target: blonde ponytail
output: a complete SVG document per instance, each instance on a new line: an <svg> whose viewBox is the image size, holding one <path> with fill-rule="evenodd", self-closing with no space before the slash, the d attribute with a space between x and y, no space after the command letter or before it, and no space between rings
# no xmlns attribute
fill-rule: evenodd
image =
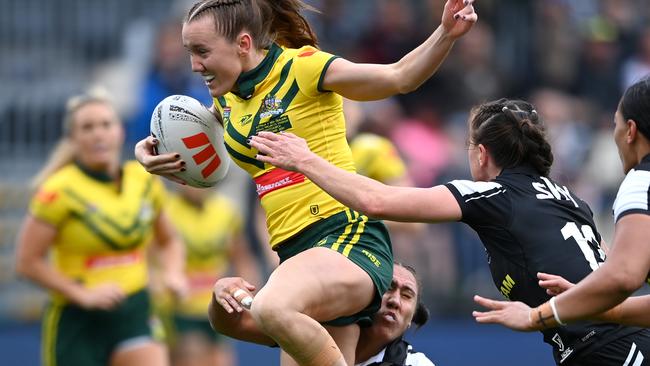
<svg viewBox="0 0 650 366"><path fill-rule="evenodd" d="M74 161L74 159L76 152L72 142L69 137L65 136L59 140L49 157L48 160L41 170L33 177L30 183L30 187L32 190L36 190L54 173L66 165Z"/></svg>

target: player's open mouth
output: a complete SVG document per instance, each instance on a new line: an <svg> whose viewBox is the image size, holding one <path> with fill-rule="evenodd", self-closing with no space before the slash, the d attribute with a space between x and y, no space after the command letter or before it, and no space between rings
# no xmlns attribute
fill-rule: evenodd
<svg viewBox="0 0 650 366"><path fill-rule="evenodd" d="M213 75L203 75L203 78L206 86L209 86L211 83L215 78L215 76Z"/></svg>

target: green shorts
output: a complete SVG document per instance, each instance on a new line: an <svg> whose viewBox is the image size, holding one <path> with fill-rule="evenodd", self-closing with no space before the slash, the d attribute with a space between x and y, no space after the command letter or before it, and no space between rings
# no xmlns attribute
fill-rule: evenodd
<svg viewBox="0 0 650 366"><path fill-rule="evenodd" d="M276 248L281 263L297 254L314 247L326 247L342 254L365 271L370 277L375 285L376 293L370 305L359 313L339 318L323 323L329 325L340 326L357 323L364 327L371 324L371 317L379 310L384 292L388 290L392 280L393 268L393 254L389 235L386 226L380 221L371 219L354 211L347 209L346 210L311 225L294 237L282 243Z"/></svg>
<svg viewBox="0 0 650 366"><path fill-rule="evenodd" d="M144 289L128 297L123 303L113 310L108 311L96 310L85 310L75 305L69 304L60 305L50 304L43 317L42 354L42 361L45 366L104 366L109 364L111 355L117 348L139 342L152 340L152 331L150 325L150 306L149 295Z"/></svg>
<svg viewBox="0 0 650 366"><path fill-rule="evenodd" d="M217 344L225 342L227 338L223 335L213 330L207 318L205 319L200 319L183 316L178 314L174 316L174 327L175 337L177 338L187 333L199 333L214 344Z"/></svg>

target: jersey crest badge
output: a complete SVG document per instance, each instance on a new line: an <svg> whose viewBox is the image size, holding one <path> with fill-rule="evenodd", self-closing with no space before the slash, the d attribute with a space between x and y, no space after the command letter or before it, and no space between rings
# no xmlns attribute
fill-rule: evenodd
<svg viewBox="0 0 650 366"><path fill-rule="evenodd" d="M270 94L264 98L260 111L260 118L264 119L265 118L274 117L279 115L283 113L285 109L282 109L282 100L274 95Z"/></svg>

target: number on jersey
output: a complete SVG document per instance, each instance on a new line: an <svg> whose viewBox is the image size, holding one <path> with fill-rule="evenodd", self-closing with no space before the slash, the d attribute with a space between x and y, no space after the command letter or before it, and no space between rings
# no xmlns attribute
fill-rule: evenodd
<svg viewBox="0 0 650 366"><path fill-rule="evenodd" d="M582 252L589 264L592 270L596 270L605 259L605 254L600 247L600 243L598 243L595 235L592 229L589 225L584 225L579 229L575 222L567 222L565 226L560 230L565 240L571 238L575 239ZM596 245L590 245L590 241Z"/></svg>

